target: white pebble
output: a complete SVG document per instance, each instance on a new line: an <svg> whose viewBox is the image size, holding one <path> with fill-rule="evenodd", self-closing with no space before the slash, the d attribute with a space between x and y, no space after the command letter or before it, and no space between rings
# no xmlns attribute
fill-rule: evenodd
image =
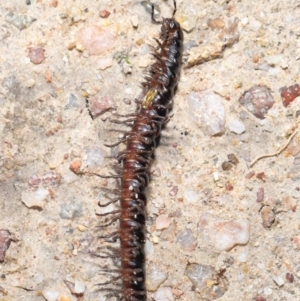
<svg viewBox="0 0 300 301"><path fill-rule="evenodd" d="M99 59L97 62L97 69L104 70L112 66L113 64L113 62L112 57L107 57L105 58Z"/></svg>
<svg viewBox="0 0 300 301"><path fill-rule="evenodd" d="M237 257L237 259L239 262L243 262L243 263L247 262L248 257L249 253L249 249L246 247L245 246Z"/></svg>
<svg viewBox="0 0 300 301"><path fill-rule="evenodd" d="M189 202L190 203L196 203L198 200L198 194L192 189L186 189L184 192L184 197L185 201Z"/></svg>
<svg viewBox="0 0 300 301"><path fill-rule="evenodd" d="M250 234L250 225L248 220L234 220L226 221L218 219L213 217L208 214L203 214L200 218L198 226L198 230L201 234L203 240L213 245L217 250L224 251L230 251L234 246L239 245L245 245L248 243Z"/></svg>
<svg viewBox="0 0 300 301"><path fill-rule="evenodd" d="M225 120L225 110L222 98L218 95L210 91L204 91L200 92L191 92L188 97L189 110L193 120L203 129L204 134L208 135L208 136L220 134L224 132Z"/></svg>
<svg viewBox="0 0 300 301"><path fill-rule="evenodd" d="M44 281L44 277L43 274L39 273L38 273L36 274L35 274L33 278L35 283L35 284L39 284L43 282Z"/></svg>
<svg viewBox="0 0 300 301"><path fill-rule="evenodd" d="M107 155L105 151L99 148L92 148L86 147L84 150L82 157L83 159L83 163L82 167L83 169L87 169L90 171L95 171L104 166L105 162L105 156Z"/></svg>
<svg viewBox="0 0 300 301"><path fill-rule="evenodd" d="M160 285L164 282L165 282L168 277L168 274L159 269L159 267L155 266L151 266L148 270L146 279L147 283L147 290L152 291L156 291Z"/></svg>
<svg viewBox="0 0 300 301"><path fill-rule="evenodd" d="M48 289L46 289L42 291L43 297L48 301L57 301L57 300L59 296L59 292L58 292L54 290Z"/></svg>
<svg viewBox="0 0 300 301"><path fill-rule="evenodd" d="M158 289L156 293L153 295L153 299L156 301L174 301L174 297L172 293L172 289L168 287L164 287L159 289Z"/></svg>
<svg viewBox="0 0 300 301"><path fill-rule="evenodd" d="M235 221L234 220L230 221L221 223L217 223L214 225L216 230L214 240L215 249L228 251L232 249L236 245L244 245L248 243L249 239L249 221L245 220Z"/></svg>
<svg viewBox="0 0 300 301"><path fill-rule="evenodd" d="M281 276L275 276L274 274L273 278L274 282L280 287L284 285L284 281Z"/></svg>
<svg viewBox="0 0 300 301"><path fill-rule="evenodd" d="M232 121L231 119L228 125L230 130L230 131L235 133L238 134L243 134L241 133L245 132L245 125L240 121L236 119L232 119Z"/></svg>
<svg viewBox="0 0 300 301"><path fill-rule="evenodd" d="M35 84L35 81L32 77L31 79L28 79L26 83L26 84L28 88L32 88Z"/></svg>
<svg viewBox="0 0 300 301"><path fill-rule="evenodd" d="M262 25L261 22L260 22L257 20L253 20L251 21L250 21L248 25L249 29L255 32L256 32L260 29Z"/></svg>
<svg viewBox="0 0 300 301"><path fill-rule="evenodd" d="M85 290L85 284L81 281L77 281L77 280L75 281L74 292L77 294L83 294Z"/></svg>
<svg viewBox="0 0 300 301"><path fill-rule="evenodd" d="M214 171L213 176L215 182L219 180L219 176L217 172L215 172Z"/></svg>
<svg viewBox="0 0 300 301"><path fill-rule="evenodd" d="M135 15L131 17L131 23L134 28L137 28L139 23L138 17L139 16Z"/></svg>
<svg viewBox="0 0 300 301"><path fill-rule="evenodd" d="M154 246L152 242L148 240L146 240L145 247L145 253L146 257L149 257L153 255L154 253Z"/></svg>
<svg viewBox="0 0 300 301"><path fill-rule="evenodd" d="M263 290L264 294L267 296L272 295L272 288L268 287L265 287Z"/></svg>
<svg viewBox="0 0 300 301"><path fill-rule="evenodd" d="M43 188L39 188L39 189L33 192L28 192L26 191L22 192L21 201L29 208L36 207L40 209L42 209L44 205L44 201L49 194L49 192L48 190Z"/></svg>

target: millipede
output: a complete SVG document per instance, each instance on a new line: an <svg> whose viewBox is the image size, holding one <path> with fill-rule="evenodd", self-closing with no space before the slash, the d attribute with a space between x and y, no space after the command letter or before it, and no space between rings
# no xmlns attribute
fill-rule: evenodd
<svg viewBox="0 0 300 301"><path fill-rule="evenodd" d="M114 147L125 142L126 148L115 156L116 162L113 169L117 174L105 176L97 175L101 177L118 179L118 187L107 192L109 199L105 204L99 202L99 207L104 207L116 202L120 203L120 208L109 213L99 214L101 216L112 215L110 221L101 227L107 227L119 220L119 229L107 235L98 237L109 242L120 241L120 249L106 248L103 255L95 254L102 258L120 258L120 266L116 269L103 270L113 275L110 280L100 284L100 290L106 292L106 297L124 301L145 301L147 297L145 283L145 255L144 251L145 239L146 204L147 202L145 190L149 182L150 176L150 167L154 157L154 152L159 143L162 129L170 118L169 113L173 106L172 100L176 91L182 62L182 52L183 34L180 25L174 18L176 11L176 1L173 0L174 10L171 18L162 18L161 22L154 18L154 6L152 5L151 19L153 23L161 25L160 39L156 39L157 45L153 53L155 61L151 66L145 79L142 83L143 95L142 100L137 101L137 111L126 115L117 115L120 119L111 121L131 126L131 130L125 133L122 139L111 145L106 146Z"/></svg>

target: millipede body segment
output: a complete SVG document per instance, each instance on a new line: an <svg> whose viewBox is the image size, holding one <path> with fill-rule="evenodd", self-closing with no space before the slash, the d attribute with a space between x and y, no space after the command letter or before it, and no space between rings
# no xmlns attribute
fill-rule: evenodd
<svg viewBox="0 0 300 301"><path fill-rule="evenodd" d="M152 22L161 24L160 40L157 48L153 54L156 60L150 68L149 73L142 84L145 97L139 104L137 112L124 117L119 123L132 124L132 128L121 141L126 143L126 149L117 155L118 164L117 168L118 172L117 176L120 180L120 186L118 198L120 202L120 209L118 217L120 222L120 228L114 236L120 240L121 249L119 254L121 258L120 276L115 279L122 279L122 286L120 290L111 288L103 289L110 292L108 296L124 301L146 301L145 274L145 258L144 249L145 239L146 201L145 188L148 184L150 175L150 165L154 156L154 151L159 141L163 126L169 120L168 113L172 108L172 100L177 86L182 59L182 50L183 34L179 24L173 18L164 18L161 22L155 21L152 13ZM175 7L173 17L176 11L176 2L174 1Z"/></svg>

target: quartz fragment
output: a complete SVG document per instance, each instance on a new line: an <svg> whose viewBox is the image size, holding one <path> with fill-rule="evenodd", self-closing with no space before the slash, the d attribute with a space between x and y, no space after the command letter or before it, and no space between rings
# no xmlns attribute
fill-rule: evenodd
<svg viewBox="0 0 300 301"><path fill-rule="evenodd" d="M255 116L260 119L264 119L269 109L273 106L274 102L273 96L272 96L268 87L255 85L244 93L239 99L239 103L242 105Z"/></svg>
<svg viewBox="0 0 300 301"><path fill-rule="evenodd" d="M115 104L111 97L103 96L99 98L95 96L91 96L93 97L89 97L89 108L92 116L95 118L103 114L108 111L115 109Z"/></svg>
<svg viewBox="0 0 300 301"><path fill-rule="evenodd" d="M176 19L180 24L181 28L187 32L191 32L193 30L197 23L197 19L200 18L204 17L206 14L206 10L201 10L199 11L191 2L190 5L183 7L179 10L178 11L176 15Z"/></svg>
<svg viewBox="0 0 300 301"><path fill-rule="evenodd" d="M158 216L156 220L156 229L159 230L164 229L169 227L171 221L170 220L167 215L163 214L162 214Z"/></svg>
<svg viewBox="0 0 300 301"><path fill-rule="evenodd" d="M48 301L57 301L57 300L59 296L59 292L55 290L51 289L44 289L42 292L44 298Z"/></svg>
<svg viewBox="0 0 300 301"><path fill-rule="evenodd" d="M214 246L217 250L224 251L230 251L234 246L239 245L244 245L248 243L249 239L249 221L245 219L240 220L236 220L224 221L213 217L208 214L203 214L200 218L198 226L198 230L202 239L207 241Z"/></svg>
<svg viewBox="0 0 300 301"><path fill-rule="evenodd" d="M105 156L107 155L106 152L101 149L96 147L93 148L85 147L82 156L82 169L83 169L90 172L96 172L98 168L103 167L105 163Z"/></svg>
<svg viewBox="0 0 300 301"><path fill-rule="evenodd" d="M280 276L278 276L274 275L273 278L274 282L280 287L284 285L284 281L282 277Z"/></svg>
<svg viewBox="0 0 300 301"><path fill-rule="evenodd" d="M230 131L235 133L238 134L242 134L245 130L245 125L240 121L236 119L232 119L232 121L231 119L228 125L230 130Z"/></svg>
<svg viewBox="0 0 300 301"><path fill-rule="evenodd" d="M74 289L75 294L83 294L85 290L85 284L81 281L76 280L75 282Z"/></svg>
<svg viewBox="0 0 300 301"><path fill-rule="evenodd" d="M226 292L227 288L226 280L222 275L222 273L218 273L213 267L206 265L193 263L186 266L185 274L196 288L200 291L201 297L205 300L214 300L219 298Z"/></svg>
<svg viewBox="0 0 300 301"><path fill-rule="evenodd" d="M177 235L177 243L179 243L183 249L187 251L192 251L196 249L197 243L196 239L193 235L191 230L190 229L186 229L182 231L180 231Z"/></svg>
<svg viewBox="0 0 300 301"><path fill-rule="evenodd" d="M70 220L81 215L82 213L82 206L78 204L70 203L68 204L64 204L61 206L61 210L59 214L62 219L70 219Z"/></svg>
<svg viewBox="0 0 300 301"><path fill-rule="evenodd" d="M42 187L37 190L33 192L31 192L23 191L22 194L21 199L24 204L29 208L36 208L40 210L44 207L44 201L49 194L49 193L48 189L42 188Z"/></svg>
<svg viewBox="0 0 300 301"><path fill-rule="evenodd" d="M156 266L152 266L148 269L147 274L146 280L147 282L147 290L152 291L156 291L160 285L164 282L165 282L168 277L168 275L167 273L162 271L159 267Z"/></svg>
<svg viewBox="0 0 300 301"><path fill-rule="evenodd" d="M153 299L156 301L173 301L175 300L173 295L172 290L170 287L164 287L159 289L158 289L156 293L153 295Z"/></svg>
<svg viewBox="0 0 300 301"><path fill-rule="evenodd" d="M193 120L201 127L206 135L219 135L224 132L225 120L225 110L222 99L220 96L210 91L204 91L200 92L191 92L188 98L189 109Z"/></svg>
<svg viewBox="0 0 300 301"><path fill-rule="evenodd" d="M79 31L78 36L78 41L90 55L98 55L108 50L111 50L114 46L116 38L110 31L106 29L96 25L88 25Z"/></svg>

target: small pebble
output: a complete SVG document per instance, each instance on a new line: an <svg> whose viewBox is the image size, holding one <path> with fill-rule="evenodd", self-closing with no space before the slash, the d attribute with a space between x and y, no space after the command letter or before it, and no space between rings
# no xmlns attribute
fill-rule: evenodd
<svg viewBox="0 0 300 301"><path fill-rule="evenodd" d="M272 295L273 291L272 288L268 287L265 287L263 290L264 294L267 296L268 296Z"/></svg>
<svg viewBox="0 0 300 301"><path fill-rule="evenodd" d="M156 229L159 230L164 229L169 227L171 222L168 216L164 214L159 215L156 219Z"/></svg>
<svg viewBox="0 0 300 301"><path fill-rule="evenodd" d="M53 171L46 173L41 176L37 175L36 174L31 176L28 180L28 182L29 186L34 187L39 187L40 185L44 187L45 188L52 187L56 187L60 185L61 179L61 174L57 172Z"/></svg>
<svg viewBox="0 0 300 301"><path fill-rule="evenodd" d="M130 20L131 20L131 23L134 28L137 28L139 23L138 17L139 16L136 15L132 16Z"/></svg>
<svg viewBox="0 0 300 301"><path fill-rule="evenodd" d="M159 242L159 237L155 236L152 237L152 241L154 244L158 244Z"/></svg>
<svg viewBox="0 0 300 301"><path fill-rule="evenodd" d="M294 282L294 278L293 274L289 273L286 273L286 278L288 282L293 283Z"/></svg>
<svg viewBox="0 0 300 301"><path fill-rule="evenodd" d="M186 251L194 251L197 245L197 241L195 237L193 235L191 230L190 229L186 229L182 231L180 231L177 235L177 243L181 245L182 248Z"/></svg>
<svg viewBox="0 0 300 301"><path fill-rule="evenodd" d="M78 226L78 230L81 232L85 232L86 231L86 227L83 225L79 224Z"/></svg>
<svg viewBox="0 0 300 301"><path fill-rule="evenodd" d="M192 3L188 3L190 4L186 6L182 6L180 10L176 13L176 18L180 24L182 29L186 31L186 32L190 32L195 28L198 19L202 19L206 14L207 13L205 9L200 10Z"/></svg>
<svg viewBox="0 0 300 301"><path fill-rule="evenodd" d="M20 30L23 30L29 27L33 22L37 20L37 19L30 17L26 15L17 15L12 11L10 11L5 17L5 21L10 24L11 24Z"/></svg>
<svg viewBox="0 0 300 301"><path fill-rule="evenodd" d="M257 31L261 28L262 24L262 23L257 20L253 19L255 20L250 21L248 24L248 28L253 31L255 32L259 32Z"/></svg>
<svg viewBox="0 0 300 301"><path fill-rule="evenodd" d="M218 273L212 266L201 264L192 263L188 265L184 273L195 287L198 289L201 294L201 297L205 300L213 300L221 297L225 293L227 289L226 285L226 281Z"/></svg>
<svg viewBox="0 0 300 301"><path fill-rule="evenodd" d="M82 154L82 169L86 171L92 172L96 172L99 168L104 167L106 161L105 160L106 155L107 157L107 153L103 150L99 148L95 147L93 148L89 147L85 147Z"/></svg>
<svg viewBox="0 0 300 301"><path fill-rule="evenodd" d="M44 49L40 46L31 46L33 47L29 47L29 55L28 55L31 62L35 64L39 64L43 62L45 58L44 51Z"/></svg>
<svg viewBox="0 0 300 301"><path fill-rule="evenodd" d="M28 79L26 83L26 85L28 88L32 88L35 84L35 80L31 78L32 79Z"/></svg>
<svg viewBox="0 0 300 301"><path fill-rule="evenodd" d="M245 132L245 125L240 121L236 119L232 119L232 121L231 119L228 125L230 130L230 131L235 133L238 134L243 134L241 133Z"/></svg>
<svg viewBox="0 0 300 301"><path fill-rule="evenodd" d="M240 97L239 102L242 105L250 112L255 116L260 119L264 119L269 109L273 107L274 101L273 96L271 95L269 87L256 85L244 92L244 94Z"/></svg>
<svg viewBox="0 0 300 301"><path fill-rule="evenodd" d="M70 170L76 174L77 174L81 171L80 170L82 163L80 159L74 159L70 164Z"/></svg>
<svg viewBox="0 0 300 301"><path fill-rule="evenodd" d="M103 96L99 97L101 98L94 96L91 97L90 96L88 100L89 104L89 108L93 117L94 118L98 118L96 117L100 116L106 112L110 111L116 108L115 102L114 101L111 97Z"/></svg>
<svg viewBox="0 0 300 301"><path fill-rule="evenodd" d="M225 170L229 170L234 166L229 162L226 161L222 163L222 169Z"/></svg>
<svg viewBox="0 0 300 301"><path fill-rule="evenodd" d="M76 279L74 287L74 293L77 294L83 294L85 290L85 284L81 281L77 281Z"/></svg>
<svg viewBox="0 0 300 301"><path fill-rule="evenodd" d="M154 253L154 247L153 242L149 241L151 240L146 240L145 247L145 253L146 257L149 257L153 255Z"/></svg>
<svg viewBox="0 0 300 301"><path fill-rule="evenodd" d="M234 246L239 245L245 245L248 243L250 234L250 225L248 220L244 219L240 220L236 220L224 221L213 217L208 214L203 214L200 218L198 225L198 232L203 235L202 240L208 240L208 243L211 243L217 250L224 251L230 251Z"/></svg>
<svg viewBox="0 0 300 301"><path fill-rule="evenodd" d="M257 197L256 202L263 202L264 198L264 188L262 187L260 187L257 192L256 195L257 193Z"/></svg>
<svg viewBox="0 0 300 301"><path fill-rule="evenodd" d="M232 164L237 165L239 162L238 158L233 154L228 154L227 156L229 160Z"/></svg>
<svg viewBox="0 0 300 301"><path fill-rule="evenodd" d="M284 281L282 277L280 276L275 276L275 275L272 277L275 283L280 287L284 285Z"/></svg>
<svg viewBox="0 0 300 301"><path fill-rule="evenodd" d="M175 300L173 295L172 290L170 287L164 287L160 288L154 293L153 298L156 301L173 301Z"/></svg>
<svg viewBox="0 0 300 301"><path fill-rule="evenodd" d="M79 217L82 213L83 210L81 205L73 203L68 203L70 204L63 204L61 207L60 213L59 214L62 219L67 219L71 220L76 217Z"/></svg>
<svg viewBox="0 0 300 301"><path fill-rule="evenodd" d="M78 40L78 41L90 55L99 55L106 51L111 50L114 48L116 38L108 29L95 25L87 25L87 26L80 30L77 36Z"/></svg>
<svg viewBox="0 0 300 301"><path fill-rule="evenodd" d="M44 298L48 301L57 301L57 300L59 296L59 292L55 290L48 289L44 289L42 292Z"/></svg>
<svg viewBox="0 0 300 301"><path fill-rule="evenodd" d="M252 170L251 172L247 173L245 177L247 178L245 179L251 179L255 174L254 170L253 172Z"/></svg>
<svg viewBox="0 0 300 301"><path fill-rule="evenodd" d="M155 266L151 266L147 271L147 275L146 279L147 285L147 290L152 291L156 291L163 282L165 282L168 277L168 275L167 273L162 271L159 267Z"/></svg>
<svg viewBox="0 0 300 301"><path fill-rule="evenodd" d="M42 188L42 187L37 190L33 192L22 191L21 200L28 208L36 208L40 210L43 209L44 205L44 201L47 197L49 194L49 193L48 189Z"/></svg>
<svg viewBox="0 0 300 301"><path fill-rule="evenodd" d="M99 15L101 18L108 18L110 14L110 12L106 10L100 10Z"/></svg>
<svg viewBox="0 0 300 301"><path fill-rule="evenodd" d="M209 136L214 135L219 135L223 133L225 129L225 110L222 98L218 95L210 91L203 91L201 92L191 92L188 97L188 101L189 109L192 119L196 122L198 126L202 128L204 133Z"/></svg>
<svg viewBox="0 0 300 301"><path fill-rule="evenodd" d="M112 57L107 57L105 58L99 59L97 62L97 69L104 70L112 66L113 64L113 62Z"/></svg>
<svg viewBox="0 0 300 301"><path fill-rule="evenodd" d="M263 226L265 228L270 228L274 222L275 220L275 214L273 210L272 210L270 206L264 206L261 211L260 210Z"/></svg>
<svg viewBox="0 0 300 301"><path fill-rule="evenodd" d="M287 107L290 103L294 101L294 99L300 96L300 88L299 84L295 84L288 87L285 87L281 89L281 95L284 107Z"/></svg>

